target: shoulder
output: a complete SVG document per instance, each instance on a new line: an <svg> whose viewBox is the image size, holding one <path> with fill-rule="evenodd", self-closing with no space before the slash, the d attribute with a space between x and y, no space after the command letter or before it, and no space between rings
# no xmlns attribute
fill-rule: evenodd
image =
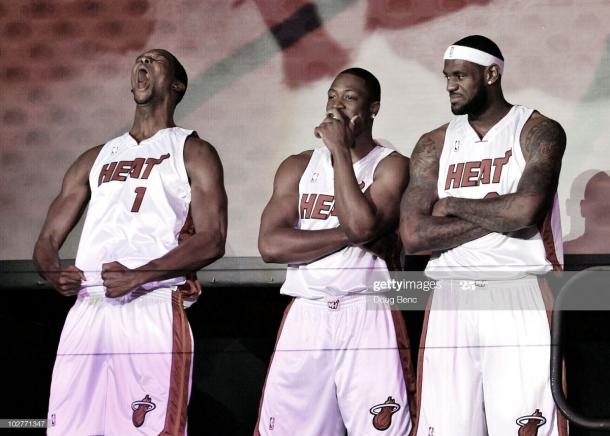
<svg viewBox="0 0 610 436"><path fill-rule="evenodd" d="M101 144L94 147L90 148L81 154L76 160L73 165L73 167L78 167L84 170L90 171L101 150L102 150L105 144Z"/></svg>
<svg viewBox="0 0 610 436"><path fill-rule="evenodd" d="M67 184L71 186L82 185L88 185L89 176L96 159L104 145L103 144L91 148L82 153L72 164L66 173L64 179L64 184Z"/></svg>
<svg viewBox="0 0 610 436"><path fill-rule="evenodd" d="M100 152L104 146L104 144L102 144L90 148L81 154L78 159L81 160L81 159L90 163L93 164Z"/></svg>
<svg viewBox="0 0 610 436"><path fill-rule="evenodd" d="M297 154L288 156L280 165L276 173L274 183L275 189L290 189L297 186L313 154L314 150L308 150Z"/></svg>
<svg viewBox="0 0 610 436"><path fill-rule="evenodd" d="M194 133L186 138L184 146L185 154L190 153L217 153L213 145L207 141L201 138Z"/></svg>
<svg viewBox="0 0 610 436"><path fill-rule="evenodd" d="M203 161L208 162L215 162L220 163L220 158L216 149L212 144L194 134L187 138L184 145L184 155L185 163L187 166L196 161L200 165Z"/></svg>
<svg viewBox="0 0 610 436"><path fill-rule="evenodd" d="M445 134L450 123L446 123L422 135L422 138L427 138L437 140L444 140Z"/></svg>
<svg viewBox="0 0 610 436"><path fill-rule="evenodd" d="M445 138L445 136L449 123L447 123L429 132L423 134L418 141L412 154L411 159L416 159L420 157L433 157L438 160L441 154Z"/></svg>
<svg viewBox="0 0 610 436"><path fill-rule="evenodd" d="M563 133L564 131L560 123L542 114L535 109L532 114L525 124L521 136L526 135L533 131L538 131L542 130L547 131L558 133Z"/></svg>
<svg viewBox="0 0 610 436"><path fill-rule="evenodd" d="M556 121L543 115L535 110L525 124L520 135L520 141L525 158L527 159L542 146L545 148L555 148L559 151L565 149L566 141L566 135L562 126Z"/></svg>
<svg viewBox="0 0 610 436"><path fill-rule="evenodd" d="M307 150L300 153L288 156L280 165L278 172L281 170L284 171L298 171L300 176L304 172L315 150Z"/></svg>
<svg viewBox="0 0 610 436"><path fill-rule="evenodd" d="M384 180L384 183L389 183L400 187L403 191L409 179L409 167L410 159L396 151L394 151L381 160L375 169L373 179L375 181Z"/></svg>
<svg viewBox="0 0 610 436"><path fill-rule="evenodd" d="M223 177L223 169L221 160L215 147L211 144L195 135L191 135L186 140L184 146L184 162L189 180L207 181L206 180L222 181Z"/></svg>
<svg viewBox="0 0 610 436"><path fill-rule="evenodd" d="M378 172L381 173L390 172L397 173L408 172L409 165L410 159L397 151L394 151L388 155L381 160L377 166L375 170L375 176Z"/></svg>

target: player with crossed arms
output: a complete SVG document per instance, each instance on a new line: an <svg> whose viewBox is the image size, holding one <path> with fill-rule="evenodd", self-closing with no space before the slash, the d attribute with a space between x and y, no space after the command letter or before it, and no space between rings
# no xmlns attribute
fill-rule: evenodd
<svg viewBox="0 0 610 436"><path fill-rule="evenodd" d="M411 155L411 181L402 199L400 231L405 248L410 253L433 252L425 273L438 281L423 331L418 369L419 409L416 436L470 435L474 436L565 435L565 421L559 416L551 394L549 378L550 335L546 309L550 309L550 293L541 276L549 271L562 269L562 250L556 192L566 137L561 125L534 110L506 102L502 90L504 58L496 44L483 36L473 35L453 43L445 52L444 69L452 112L457 116L450 122L422 136Z"/></svg>

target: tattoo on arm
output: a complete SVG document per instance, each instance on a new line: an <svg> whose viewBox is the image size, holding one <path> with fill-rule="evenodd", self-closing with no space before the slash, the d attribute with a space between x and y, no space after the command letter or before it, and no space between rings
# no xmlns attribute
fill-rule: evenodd
<svg viewBox="0 0 610 436"><path fill-rule="evenodd" d="M450 249L481 237L491 232L471 222L455 217L439 217L429 216L417 221L415 228L415 233L420 240L426 241L426 247L424 251ZM409 200L405 196L405 202Z"/></svg>
<svg viewBox="0 0 610 436"><path fill-rule="evenodd" d="M566 144L566 136L562 127L555 121L545 118L543 118L531 127L525 138L524 145L524 153L527 163L526 168L519 184L519 189L523 192L534 192L548 195L550 198L555 192L557 187L561 166L561 162Z"/></svg>
<svg viewBox="0 0 610 436"><path fill-rule="evenodd" d="M410 169L411 177L409 185L403 196L401 204L401 238L408 253L419 253L452 248L485 235L490 232L477 225L456 217L442 217L432 216L432 211L434 204L438 199L437 186L439 159L443 141L438 141L431 135L425 135L417 144L411 158L411 165Z"/></svg>
<svg viewBox="0 0 610 436"><path fill-rule="evenodd" d="M451 199L449 210L452 214L477 224L492 231L501 232L508 232L518 230L535 224L541 220L551 204L556 191L561 167L561 160L565 149L566 139L564 131L558 123L546 118L532 120L533 124L526 133L523 143L523 153L527 163L518 185L517 192L490 198L477 200L465 199Z"/></svg>

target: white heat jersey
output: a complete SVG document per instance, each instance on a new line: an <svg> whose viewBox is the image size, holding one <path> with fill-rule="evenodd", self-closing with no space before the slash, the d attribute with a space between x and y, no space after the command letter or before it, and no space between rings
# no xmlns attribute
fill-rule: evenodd
<svg viewBox="0 0 610 436"><path fill-rule="evenodd" d="M482 140L469 124L467 115L455 117L447 128L439 164L438 195L440 199L450 196L463 198L478 199L515 192L526 164L520 144L520 135L523 127L532 114L532 109L517 105L512 107L508 114L489 130ZM434 253L426 269L427 276L437 279L509 279L522 277L531 274L542 274L554 268L559 269L563 263L560 222L557 195L553 207L541 225L509 233L492 233L449 250Z"/></svg>
<svg viewBox="0 0 610 436"><path fill-rule="evenodd" d="M103 291L101 275L102 264L116 260L129 268L138 267L164 255L178 245L178 236L188 216L191 197L191 192L183 156L184 142L193 131L177 127L161 129L153 136L139 143L128 133L107 142L100 151L92 167L89 178L91 197L85 222L80 241L75 265L84 271L86 279L82 292ZM184 283L184 276L144 285L145 288L168 287Z"/></svg>
<svg viewBox="0 0 610 436"><path fill-rule="evenodd" d="M373 292L373 282L380 280L388 281L390 277L385 261L373 254L357 246L349 246L308 264L289 265L281 293L294 296L313 299L352 294L365 294ZM330 151L324 146L314 151L299 183L299 219L295 228L303 230L318 230L335 228L340 225L335 211L334 188L334 176ZM374 172L379 162L395 150L378 145L353 165L355 175L362 191L366 191L373 182Z"/></svg>

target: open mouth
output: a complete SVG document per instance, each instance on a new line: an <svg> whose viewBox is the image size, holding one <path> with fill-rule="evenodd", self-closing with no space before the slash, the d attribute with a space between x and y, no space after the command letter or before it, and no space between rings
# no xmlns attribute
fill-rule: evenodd
<svg viewBox="0 0 610 436"><path fill-rule="evenodd" d="M144 89L148 86L149 82L149 75L147 70L143 68L139 68L137 72L137 88L140 89Z"/></svg>

